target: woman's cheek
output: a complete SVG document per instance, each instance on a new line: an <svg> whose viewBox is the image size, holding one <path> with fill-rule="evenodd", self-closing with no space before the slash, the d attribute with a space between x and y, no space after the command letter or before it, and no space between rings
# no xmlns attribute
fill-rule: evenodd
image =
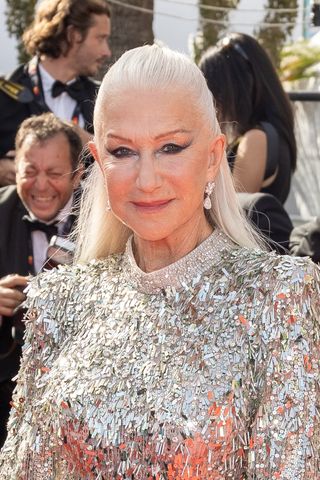
<svg viewBox="0 0 320 480"><path fill-rule="evenodd" d="M106 181L110 203L115 202L117 203L123 199L126 195L135 185L134 176L130 168L114 168L110 167L106 173Z"/></svg>

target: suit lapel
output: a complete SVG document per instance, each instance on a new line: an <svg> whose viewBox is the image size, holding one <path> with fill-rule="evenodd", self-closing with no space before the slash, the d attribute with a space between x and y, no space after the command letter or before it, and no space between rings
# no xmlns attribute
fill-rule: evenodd
<svg viewBox="0 0 320 480"><path fill-rule="evenodd" d="M29 233L26 225L22 218L27 212L20 200L17 206L16 214L12 220L12 225L10 237L10 243L8 247L8 258L11 258L10 264L11 262L10 272L19 272L22 276L31 273L33 269L29 266L28 262L29 248Z"/></svg>

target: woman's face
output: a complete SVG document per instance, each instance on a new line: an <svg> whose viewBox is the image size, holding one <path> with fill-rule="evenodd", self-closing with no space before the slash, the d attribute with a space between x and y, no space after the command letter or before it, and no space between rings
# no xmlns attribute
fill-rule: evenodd
<svg viewBox="0 0 320 480"><path fill-rule="evenodd" d="M101 112L102 126L98 135L98 153L92 148L104 174L111 209L115 215L142 239L152 241L166 240L170 237L176 238L206 224L203 206L204 191L207 182L213 180L217 173L224 149L224 136L214 137L208 126L187 97L178 91L163 92L141 91L118 93L107 102L105 110Z"/></svg>

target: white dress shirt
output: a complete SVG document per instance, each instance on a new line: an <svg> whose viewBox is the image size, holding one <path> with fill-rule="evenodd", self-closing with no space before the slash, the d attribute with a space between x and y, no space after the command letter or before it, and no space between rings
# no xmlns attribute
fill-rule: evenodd
<svg viewBox="0 0 320 480"><path fill-rule="evenodd" d="M38 230L31 233L33 253L33 257L34 267L35 273L39 273L43 266L46 260L47 256L47 250L49 245L46 234L43 232ZM73 195L64 207L53 220L48 223L53 223L58 222L58 234L62 234L65 224L70 214L73 200ZM30 218L40 220L31 213L29 211Z"/></svg>
<svg viewBox="0 0 320 480"><path fill-rule="evenodd" d="M71 121L76 105L76 101L69 96L67 92L63 92L58 96L54 98L52 96L52 86L55 81L55 79L47 72L43 66L39 62L39 70L41 77L42 84L45 102L52 112L58 117L63 120L67 121ZM80 114L79 119L79 126L83 128L85 123L82 114ZM68 84L72 83L76 80L74 79L66 83Z"/></svg>

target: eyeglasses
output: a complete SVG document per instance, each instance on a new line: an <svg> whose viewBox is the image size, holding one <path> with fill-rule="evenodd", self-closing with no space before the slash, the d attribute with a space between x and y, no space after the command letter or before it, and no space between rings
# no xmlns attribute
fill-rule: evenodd
<svg viewBox="0 0 320 480"><path fill-rule="evenodd" d="M245 51L240 44L229 37L224 37L219 43L219 47L220 45L222 49L226 47L230 47L237 51L241 57L245 60L250 64L251 64L250 60L248 56Z"/></svg>

